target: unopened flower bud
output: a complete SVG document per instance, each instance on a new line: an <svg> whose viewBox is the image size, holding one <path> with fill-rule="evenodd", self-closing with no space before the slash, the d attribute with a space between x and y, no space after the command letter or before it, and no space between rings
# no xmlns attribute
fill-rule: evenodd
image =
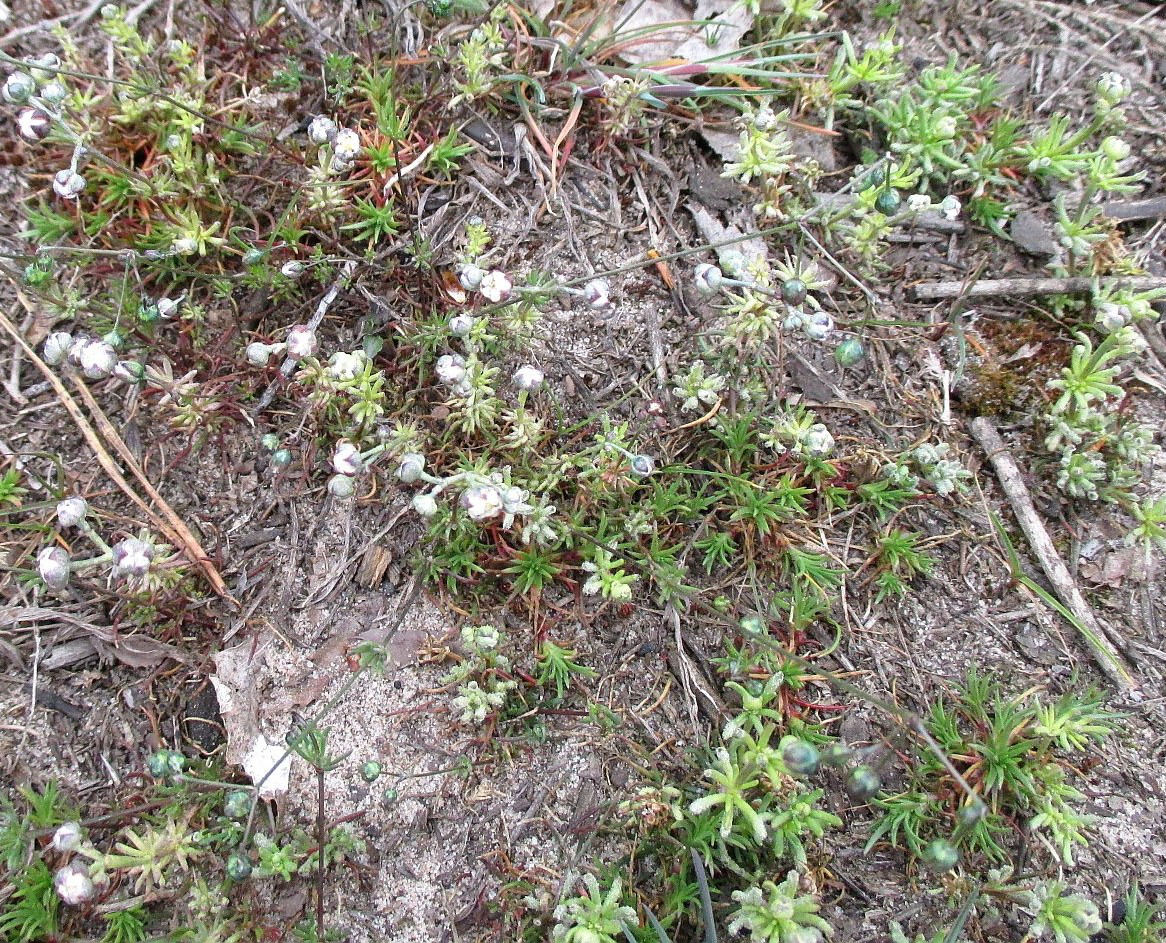
<svg viewBox="0 0 1166 943"><path fill-rule="evenodd" d="M483 276L478 289L486 299L493 303L499 303L508 300L513 290L512 280L504 273L498 270L492 270Z"/></svg>
<svg viewBox="0 0 1166 943"><path fill-rule="evenodd" d="M305 271L306 267L304 263L297 260L290 260L282 265L280 271L286 278L296 279Z"/></svg>
<svg viewBox="0 0 1166 943"><path fill-rule="evenodd" d="M455 386L461 383L466 377L466 362L464 358L455 354L447 354L438 358L435 369L438 378L444 385Z"/></svg>
<svg viewBox="0 0 1166 943"><path fill-rule="evenodd" d="M946 220L953 221L958 219L962 211L962 204L957 196L949 194L939 203L939 210L941 214Z"/></svg>
<svg viewBox="0 0 1166 943"><path fill-rule="evenodd" d="M343 440L338 442L334 450L331 461L334 470L338 475L355 476L363 470L363 461L358 447L350 441Z"/></svg>
<svg viewBox="0 0 1166 943"><path fill-rule="evenodd" d="M708 263L699 263L694 270L694 282L697 290L702 296L709 297L716 293L722 285L724 280L724 274L718 266Z"/></svg>
<svg viewBox="0 0 1166 943"><path fill-rule="evenodd" d="M42 358L49 366L58 366L65 361L69 354L74 342L73 336L67 332L53 332L46 338L42 350Z"/></svg>
<svg viewBox="0 0 1166 943"><path fill-rule="evenodd" d="M158 300L156 304L157 311L162 318L170 318L177 313L181 305L181 301L163 297Z"/></svg>
<svg viewBox="0 0 1166 943"><path fill-rule="evenodd" d="M288 354L296 358L304 358L312 355L317 347L317 339L315 331L305 325L295 325L289 331L286 342Z"/></svg>
<svg viewBox="0 0 1166 943"><path fill-rule="evenodd" d="M78 495L62 500L56 505L56 513L58 524L61 528L68 528L76 526L85 519L88 511L88 505L85 499Z"/></svg>
<svg viewBox="0 0 1166 943"><path fill-rule="evenodd" d="M792 738L785 746L781 753L781 758L783 763L792 775L802 777L812 776L818 769L820 762L820 754L816 747L807 741L797 738Z"/></svg>
<svg viewBox="0 0 1166 943"><path fill-rule="evenodd" d="M99 379L109 376L117 365L118 361L116 352L110 344L103 340L91 340L83 346L80 352L80 365L85 376L91 379Z"/></svg>
<svg viewBox="0 0 1166 943"><path fill-rule="evenodd" d="M806 431L802 441L802 447L807 454L814 457L823 458L827 457L833 449L835 443L833 437L824 424L816 423Z"/></svg>
<svg viewBox="0 0 1166 943"><path fill-rule="evenodd" d="M825 339L834 331L834 319L826 312L818 311L809 316L803 326L803 331L811 340L820 341Z"/></svg>
<svg viewBox="0 0 1166 943"><path fill-rule="evenodd" d="M516 370L513 376L513 381L517 389L530 392L540 388L545 380L545 373L532 365L524 365Z"/></svg>
<svg viewBox="0 0 1166 943"><path fill-rule="evenodd" d="M479 267L471 263L468 263L461 266L458 270L458 278L462 288L468 291L472 291L477 290L480 286L486 273Z"/></svg>
<svg viewBox="0 0 1166 943"><path fill-rule="evenodd" d="M929 869L936 873L945 873L952 870L959 863L960 857L959 851L951 841L940 838L931 841L924 849L922 859Z"/></svg>
<svg viewBox="0 0 1166 943"><path fill-rule="evenodd" d="M339 498L347 498L352 496L355 492L355 482L353 478L342 474L338 474L331 477L327 484L328 492L333 496Z"/></svg>
<svg viewBox="0 0 1166 943"><path fill-rule="evenodd" d="M51 129L51 121L45 113L35 108L25 108L18 115L17 119L18 131L23 138L32 142L38 142L44 139L49 133Z"/></svg>
<svg viewBox="0 0 1166 943"><path fill-rule="evenodd" d="M1131 85L1128 78L1116 71L1111 71L1103 74L1097 81L1095 85L1095 90L1100 100L1104 103L1111 106L1115 105L1125 98L1131 91Z"/></svg>
<svg viewBox="0 0 1166 943"><path fill-rule="evenodd" d="M171 246L172 252L177 255L186 256L197 254L198 249L198 243L193 237L185 236L174 240Z"/></svg>
<svg viewBox="0 0 1166 943"><path fill-rule="evenodd" d="M1104 155L1115 162L1119 162L1124 160L1130 156L1131 148L1127 142L1116 136L1111 135L1103 139L1101 143L1101 150Z"/></svg>
<svg viewBox="0 0 1166 943"><path fill-rule="evenodd" d="M361 151L361 143L359 134L351 129L342 129L336 132L332 143L334 155L340 160L347 163L353 161Z"/></svg>
<svg viewBox="0 0 1166 943"><path fill-rule="evenodd" d="M649 456L645 454L633 455L630 461L630 469L632 474L637 477L648 477L655 471L655 461Z"/></svg>
<svg viewBox="0 0 1166 943"><path fill-rule="evenodd" d="M75 907L83 905L94 897L96 892L94 885L88 874L87 866L82 861L73 861L59 869L54 873L53 887L61 901L68 906Z"/></svg>
<svg viewBox="0 0 1166 943"><path fill-rule="evenodd" d="M326 144L335 138L337 131L335 121L323 115L317 115L310 122L307 129L308 136L312 143L321 146Z"/></svg>
<svg viewBox="0 0 1166 943"><path fill-rule="evenodd" d="M371 783L375 781L379 778L382 772L382 765L376 761L367 761L360 766L360 775L365 782Z"/></svg>
<svg viewBox="0 0 1166 943"><path fill-rule="evenodd" d="M37 568L38 574L47 587L51 589L63 589L68 585L70 574L70 561L68 553L62 548L55 546L47 546L40 551L37 558Z"/></svg>
<svg viewBox="0 0 1166 943"><path fill-rule="evenodd" d="M49 81L40 89L40 98L52 105L58 105L64 101L68 95L68 91L64 84L59 81Z"/></svg>
<svg viewBox="0 0 1166 943"><path fill-rule="evenodd" d="M85 188L86 182L82 176L67 167L56 173L53 180L53 191L65 199L75 200Z"/></svg>
<svg viewBox="0 0 1166 943"><path fill-rule="evenodd" d="M868 765L861 764L852 769L845 782L846 791L854 798L861 801L865 801L876 795L881 787L881 780L877 773Z"/></svg>
<svg viewBox="0 0 1166 943"><path fill-rule="evenodd" d="M5 101L15 104L22 104L28 101L36 91L36 83L32 76L22 72L13 72L6 80L0 92Z"/></svg>
<svg viewBox="0 0 1166 943"><path fill-rule="evenodd" d="M789 305L794 306L800 306L805 302L808 296L808 287L802 279L794 277L784 281L781 288L781 295L784 302Z"/></svg>
<svg viewBox="0 0 1166 943"><path fill-rule="evenodd" d="M82 838L82 830L80 824L76 822L65 822L57 828L52 839L52 847L59 852L72 852L80 845Z"/></svg>
<svg viewBox="0 0 1166 943"><path fill-rule="evenodd" d="M60 58L54 53L50 52L41 55L28 62L30 75L39 83L46 83L53 79L61 64Z"/></svg>
<svg viewBox="0 0 1166 943"><path fill-rule="evenodd" d="M463 338L469 335L473 328L476 322L475 318L469 315L464 314L458 314L451 318L449 322L449 329L451 336L459 338Z"/></svg>
<svg viewBox="0 0 1166 943"><path fill-rule="evenodd" d="M427 519L432 517L438 512L438 506L436 501L429 493L421 493L414 496L411 503L414 511L423 518Z"/></svg>
<svg viewBox="0 0 1166 943"><path fill-rule="evenodd" d="M112 554L113 572L115 576L138 577L145 576L149 571L156 550L151 544L138 538L131 537L121 541L113 547Z"/></svg>
<svg viewBox="0 0 1166 943"><path fill-rule="evenodd" d="M270 345L260 342L253 342L248 344L245 350L245 355L248 363L253 366L260 367L266 366L269 362L273 352L274 348Z"/></svg>
<svg viewBox="0 0 1166 943"><path fill-rule="evenodd" d="M935 122L934 130L938 138L949 139L954 137L957 129L957 123L955 117L950 115L944 115Z"/></svg>
<svg viewBox="0 0 1166 943"><path fill-rule="evenodd" d="M338 351L329 358L327 372L332 379L342 382L351 381L363 371L366 358L363 351L350 352Z"/></svg>
<svg viewBox="0 0 1166 943"><path fill-rule="evenodd" d="M424 471L426 463L426 457L419 453L405 453L402 457L396 473L399 480L405 483L412 483L419 480Z"/></svg>
<svg viewBox="0 0 1166 943"><path fill-rule="evenodd" d="M233 881L244 881L251 875L253 868L249 860L244 856L238 853L233 853L228 856L225 868L227 876Z"/></svg>

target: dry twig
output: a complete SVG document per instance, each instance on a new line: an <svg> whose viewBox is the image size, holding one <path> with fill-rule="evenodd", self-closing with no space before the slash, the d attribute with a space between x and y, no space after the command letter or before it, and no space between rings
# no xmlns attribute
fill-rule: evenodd
<svg viewBox="0 0 1166 943"><path fill-rule="evenodd" d="M947 281L916 284L911 290L916 301L932 301L968 297L1034 297L1061 294L1085 293L1091 291L1095 285L1129 291L1146 291L1166 289L1166 277L1146 276L1098 279L1089 277L1059 277L987 279L972 282L956 281Z"/></svg>
<svg viewBox="0 0 1166 943"><path fill-rule="evenodd" d="M1128 690L1135 685L1118 650L1107 637L1109 630L1100 623L1077 586L1057 551L1034 506L1020 470L992 422L984 417L978 417L971 422L970 430L993 465L1006 496L1034 554L1061 601L1085 629L1096 661L1106 675L1120 690Z"/></svg>

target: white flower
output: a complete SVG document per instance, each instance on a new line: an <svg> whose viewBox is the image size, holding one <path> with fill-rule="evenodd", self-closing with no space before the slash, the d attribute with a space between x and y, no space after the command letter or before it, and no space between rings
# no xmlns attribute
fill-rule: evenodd
<svg viewBox="0 0 1166 943"><path fill-rule="evenodd" d="M245 355L248 363L253 366L262 367L267 365L275 349L273 346L260 342L253 342L248 344L245 350Z"/></svg>
<svg viewBox="0 0 1166 943"><path fill-rule="evenodd" d="M693 277L697 291L702 295L708 297L716 293L722 285L724 280L724 274L718 266L708 263L700 263L695 268Z"/></svg>
<svg viewBox="0 0 1166 943"><path fill-rule="evenodd" d="M512 526L516 515L526 515L535 509L526 501L530 492L516 486L511 486L502 490L501 494L502 506L504 514L503 526L508 529Z"/></svg>
<svg viewBox="0 0 1166 943"><path fill-rule="evenodd" d="M72 335L67 332L54 332L47 337L42 348L42 359L51 366L57 366L64 362L73 346L74 341Z"/></svg>
<svg viewBox="0 0 1166 943"><path fill-rule="evenodd" d="M83 177L71 169L65 168L55 174L53 182L53 189L61 198L75 200L85 188L86 182Z"/></svg>
<svg viewBox="0 0 1166 943"><path fill-rule="evenodd" d="M831 315L825 312L819 311L811 315L805 322L803 326L803 331L811 340L820 341L828 337L834 331L834 321Z"/></svg>
<svg viewBox="0 0 1166 943"><path fill-rule="evenodd" d="M460 503L472 520L479 521L486 521L499 515L503 509L503 501L502 496L498 489L490 485L476 485L466 490L461 496Z"/></svg>
<svg viewBox="0 0 1166 943"><path fill-rule="evenodd" d="M70 852L74 850L80 845L82 837L82 829L78 822L66 822L58 827L52 838L52 847L59 852Z"/></svg>
<svg viewBox="0 0 1166 943"><path fill-rule="evenodd" d="M38 574L47 587L54 589L62 589L68 585L70 574L70 559L66 551L56 546L47 546L40 551L37 558L37 568Z"/></svg>
<svg viewBox="0 0 1166 943"><path fill-rule="evenodd" d="M493 303L499 303L508 299L513 289L512 281L506 274L498 270L492 270L483 276L478 289L486 299Z"/></svg>
<svg viewBox="0 0 1166 943"><path fill-rule="evenodd" d="M65 528L76 526L84 520L88 511L88 505L85 499L79 496L74 496L58 502L56 509L56 514L59 526Z"/></svg>
<svg viewBox="0 0 1166 943"><path fill-rule="evenodd" d="M948 195L943 199L939 205L939 211L944 218L950 221L954 221L958 219L962 211L962 204L958 197L954 195Z"/></svg>
<svg viewBox="0 0 1166 943"><path fill-rule="evenodd" d="M94 897L95 893L95 887L87 872L87 868L81 861L75 861L57 870L54 876L53 885L56 892L61 901L69 906L80 906Z"/></svg>
<svg viewBox="0 0 1166 943"><path fill-rule="evenodd" d="M420 517L428 519L432 517L438 512L438 506L436 501L429 493L419 493L413 497L411 504L414 510Z"/></svg>
<svg viewBox="0 0 1166 943"><path fill-rule="evenodd" d="M462 288L468 291L472 291L477 290L480 286L486 273L479 267L471 263L467 263L460 266L458 270L458 278Z"/></svg>
<svg viewBox="0 0 1166 943"><path fill-rule="evenodd" d="M82 347L79 354L81 368L87 378L94 379L99 379L109 376L117 365L118 360L116 352L111 345L102 340L91 340Z"/></svg>
<svg viewBox="0 0 1166 943"><path fill-rule="evenodd" d="M512 379L518 389L526 391L533 391L541 387L545 380L545 375L541 370L531 365L524 365L515 371Z"/></svg>
<svg viewBox="0 0 1166 943"><path fill-rule="evenodd" d="M363 351L346 352L338 351L329 358L327 372L332 379L342 382L349 381L353 379L363 371L366 360L366 356Z"/></svg>
<svg viewBox="0 0 1166 943"><path fill-rule="evenodd" d="M931 204L931 200L929 196L925 194L910 194L906 201L907 209L912 212L921 212L930 208Z"/></svg>
<svg viewBox="0 0 1166 943"><path fill-rule="evenodd" d="M833 437L824 424L816 423L807 430L802 439L801 444L804 451L808 454L815 457L827 457L833 449L835 443Z"/></svg>
<svg viewBox="0 0 1166 943"><path fill-rule="evenodd" d="M600 310L608 308L613 304L610 297L610 284L606 279L596 278L586 283L582 290L582 296L586 304L593 310Z"/></svg>
<svg viewBox="0 0 1166 943"><path fill-rule="evenodd" d="M31 76L23 72L13 72L7 79L0 93L7 102L15 104L21 104L28 101L36 90L36 82Z"/></svg>
<svg viewBox="0 0 1166 943"><path fill-rule="evenodd" d="M458 354L447 354L438 358L436 365L436 373L439 380L447 386L456 386L466 379L466 360Z"/></svg>
<svg viewBox="0 0 1166 943"><path fill-rule="evenodd" d="M426 457L419 453L405 453L402 457L396 473L399 480L405 483L413 483L420 479L426 464Z"/></svg>
<svg viewBox="0 0 1166 943"><path fill-rule="evenodd" d="M138 538L131 537L121 541L113 547L113 574L117 576L140 577L146 575L149 571L151 562L155 553L154 547L149 543Z"/></svg>
<svg viewBox="0 0 1166 943"><path fill-rule="evenodd" d="M458 338L463 338L469 335L473 328L476 322L475 318L467 314L461 313L452 317L449 322L449 330L451 335Z"/></svg>
<svg viewBox="0 0 1166 943"><path fill-rule="evenodd" d="M17 122L20 135L28 141L37 142L43 140L48 134L51 128L51 122L48 116L38 109L32 108L25 108L18 115Z"/></svg>
<svg viewBox="0 0 1166 943"><path fill-rule="evenodd" d="M935 122L934 129L936 136L943 139L949 139L954 137L957 129L957 123L955 117L950 115L944 115Z"/></svg>
<svg viewBox="0 0 1166 943"><path fill-rule="evenodd" d="M354 479L346 475L338 474L331 477L327 484L327 489L330 494L338 498L344 498L351 497L355 491L355 484Z"/></svg>
<svg viewBox="0 0 1166 943"><path fill-rule="evenodd" d="M363 461L358 447L353 442L342 440L336 444L331 460L332 467L338 475L355 476L363 469Z"/></svg>
<svg viewBox="0 0 1166 943"><path fill-rule="evenodd" d="M198 243L193 237L181 237L172 242L172 250L175 254L186 256L195 254L198 249Z"/></svg>
<svg viewBox="0 0 1166 943"><path fill-rule="evenodd" d="M306 267L304 263L297 260L290 260L282 265L280 271L286 277L294 279L299 277L304 271Z"/></svg>
<svg viewBox="0 0 1166 943"><path fill-rule="evenodd" d="M361 142L359 134L351 129L341 129L334 134L333 149L336 158L345 163L350 162L357 157L361 149Z"/></svg>
<svg viewBox="0 0 1166 943"><path fill-rule="evenodd" d="M322 146L330 142L337 135L337 127L334 121L323 115L316 115L309 123L307 130L308 137L314 144Z"/></svg>
<svg viewBox="0 0 1166 943"><path fill-rule="evenodd" d="M286 342L289 355L298 358L308 357L314 353L317 347L317 340L316 333L306 325L299 324L292 327L289 331Z"/></svg>

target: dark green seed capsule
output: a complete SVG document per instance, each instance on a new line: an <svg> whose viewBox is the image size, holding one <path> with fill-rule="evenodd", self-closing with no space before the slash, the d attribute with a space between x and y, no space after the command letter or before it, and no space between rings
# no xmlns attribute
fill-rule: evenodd
<svg viewBox="0 0 1166 943"><path fill-rule="evenodd" d="M809 742L799 739L789 743L783 750L781 755L783 763L792 775L802 777L809 777L815 774L820 766L821 757L817 748Z"/></svg>
<svg viewBox="0 0 1166 943"><path fill-rule="evenodd" d="M395 803L399 797L399 793L397 789L393 788L386 788L382 795L382 800L385 805L391 805Z"/></svg>
<svg viewBox="0 0 1166 943"><path fill-rule="evenodd" d="M167 752L167 773L171 776L175 776L183 772L186 766L186 758L178 751L171 750Z"/></svg>
<svg viewBox="0 0 1166 943"><path fill-rule="evenodd" d="M867 173L863 181L863 190L881 186L886 182L886 169L882 166L877 166Z"/></svg>
<svg viewBox="0 0 1166 943"><path fill-rule="evenodd" d="M959 863L960 853L953 843L946 839L939 838L932 841L925 848L921 859L929 869L937 873L944 873L950 871Z"/></svg>
<svg viewBox="0 0 1166 943"><path fill-rule="evenodd" d="M170 751L166 750L161 750L152 754L147 758L146 765L147 769L151 775L157 778L162 778L168 775L168 755Z"/></svg>
<svg viewBox="0 0 1166 943"><path fill-rule="evenodd" d="M836 362L843 367L853 366L861 361L866 354L862 343L856 336L843 340L836 348L834 354Z"/></svg>
<svg viewBox="0 0 1166 943"><path fill-rule="evenodd" d="M366 761L360 768L360 775L366 782L371 783L380 777L382 770L382 765L376 761Z"/></svg>
<svg viewBox="0 0 1166 943"><path fill-rule="evenodd" d="M782 299L788 304L792 306L798 306L804 303L808 295L808 288L803 280L796 278L791 278L783 283L781 291Z"/></svg>
<svg viewBox="0 0 1166 943"><path fill-rule="evenodd" d="M237 854L233 854L228 857L226 865L226 873L231 880L238 881L246 880L252 872L252 866L246 858Z"/></svg>
<svg viewBox="0 0 1166 943"><path fill-rule="evenodd" d="M875 796L881 788L881 781L879 776L872 768L865 764L860 764L851 771L846 780L845 787L849 795L859 801L865 801Z"/></svg>
<svg viewBox="0 0 1166 943"><path fill-rule="evenodd" d="M886 216L891 216L898 210L901 204L901 198L897 191L890 189L885 189L879 193L875 200L875 209L879 212Z"/></svg>

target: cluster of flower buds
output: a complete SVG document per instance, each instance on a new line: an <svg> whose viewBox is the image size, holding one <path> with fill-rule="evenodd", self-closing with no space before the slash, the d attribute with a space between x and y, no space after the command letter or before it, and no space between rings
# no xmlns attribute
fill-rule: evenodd
<svg viewBox="0 0 1166 943"><path fill-rule="evenodd" d="M107 544L88 521L89 506L83 497L75 496L64 499L57 504L56 517L60 530L78 529L98 548L98 556L74 561L63 547L53 544L43 547L37 555L37 573L46 587L51 590L62 591L68 586L73 573L108 564L112 577L141 582L149 575L160 549L145 536L128 537L111 546Z"/></svg>
<svg viewBox="0 0 1166 943"><path fill-rule="evenodd" d="M316 115L308 124L307 133L310 141L320 147L330 146L332 155L329 169L338 173L349 170L360 153L362 145L359 133L351 129L339 128L333 120L323 115Z"/></svg>
<svg viewBox="0 0 1166 943"><path fill-rule="evenodd" d="M291 357L302 359L314 354L318 345L317 335L308 325L298 324L290 328L286 339L283 343L271 344L256 341L249 344L245 350L245 357L250 365L258 367L267 366L273 356L286 352Z"/></svg>
<svg viewBox="0 0 1166 943"><path fill-rule="evenodd" d="M56 76L61 62L55 54L48 53L25 62L23 69L11 73L0 90L0 94L7 103L26 106L17 115L17 125L20 136L34 143L43 140L51 130L53 121L51 108L63 102L69 92Z"/></svg>
<svg viewBox="0 0 1166 943"><path fill-rule="evenodd" d="M933 203L930 196L926 194L913 194L907 197L906 206L907 211L913 214L930 211L936 211L943 218L949 221L954 221L959 219L962 209L962 202L954 195L948 195L938 203Z"/></svg>
<svg viewBox="0 0 1166 943"><path fill-rule="evenodd" d="M467 291L477 291L489 302L495 304L509 301L514 293L513 283L509 276L500 270L485 270L472 263L466 263L459 267L458 272L459 284Z"/></svg>
<svg viewBox="0 0 1166 943"><path fill-rule="evenodd" d="M78 369L89 379L97 380L112 376L127 382L138 382L143 376L143 367L135 361L119 360L116 347L122 339L114 332L102 338L96 338L60 331L49 334L42 347L42 359L50 366L68 366Z"/></svg>

